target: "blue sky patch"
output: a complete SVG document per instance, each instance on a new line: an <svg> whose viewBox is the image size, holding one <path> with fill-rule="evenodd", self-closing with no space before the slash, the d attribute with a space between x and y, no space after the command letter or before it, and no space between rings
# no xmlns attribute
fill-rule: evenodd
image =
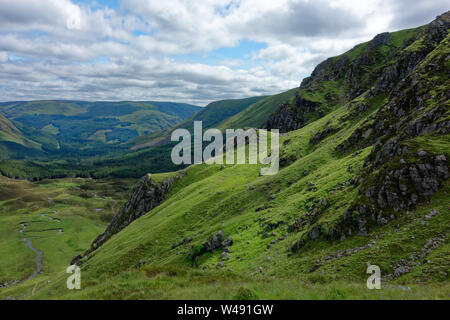
<svg viewBox="0 0 450 320"><path fill-rule="evenodd" d="M108 7L112 9L114 9L118 7L120 2L119 0L73 0L74 3L83 4L88 5L93 8L100 7Z"/></svg>
<svg viewBox="0 0 450 320"><path fill-rule="evenodd" d="M230 60L248 60L251 58L251 54L263 49L267 47L267 44L253 41L246 39L242 39L237 46L233 47L225 47L213 50L209 52L202 53L196 54L186 54L178 55L174 56L175 61L176 60L194 63L199 63L211 65L215 65L219 64L223 61Z"/></svg>

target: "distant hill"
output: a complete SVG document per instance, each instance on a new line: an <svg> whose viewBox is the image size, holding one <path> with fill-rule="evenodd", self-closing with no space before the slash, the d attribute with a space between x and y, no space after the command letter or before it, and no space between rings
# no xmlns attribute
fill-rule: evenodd
<svg viewBox="0 0 450 320"><path fill-rule="evenodd" d="M203 129L214 127L223 130L230 129L247 128L251 127L256 128L261 127L267 120L272 113L283 103L294 98L299 88L295 88L285 92L271 96L256 97L243 99L217 101L210 104L196 114L173 127L161 133L157 132L146 136L141 136L133 140L134 145L132 147L133 150L154 146L166 144L170 141L170 135L175 129L182 128L193 131L193 121L203 121Z"/></svg>
<svg viewBox="0 0 450 320"><path fill-rule="evenodd" d="M252 104L237 114L222 121L216 127L222 130L228 129L247 128L249 127L259 128L268 118L282 103L294 98L299 88L295 88L288 91L271 96L266 97Z"/></svg>
<svg viewBox="0 0 450 320"><path fill-rule="evenodd" d="M24 142L24 138L21 132L5 117L0 113L0 137L1 141L9 141L14 142L19 144L23 144Z"/></svg>
<svg viewBox="0 0 450 320"><path fill-rule="evenodd" d="M209 104L204 108L182 122L173 127L162 132L157 132L151 135L139 137L133 141L132 149L134 150L152 146L164 144L170 142L170 136L173 131L179 128L183 128L193 132L193 125L194 121L203 121L203 129L219 126L220 123L239 113L255 103L267 97L265 96L260 97L253 97L242 99L226 100L216 101Z"/></svg>
<svg viewBox="0 0 450 320"><path fill-rule="evenodd" d="M113 143L105 139L111 133L104 127L99 129L86 140L85 130L93 130L90 125L99 125L105 122L115 120L111 117L123 118L119 113L138 103L116 103L112 105L108 103L102 114L96 118L91 116L102 103L90 103L62 101L46 102L41 101L0 104L9 115L15 118L14 122L18 130L26 136L31 137L38 143L39 151L16 145L8 145L9 150L14 146L15 152L8 152L0 163L0 173L10 177L23 178L32 180L53 177L79 176L84 177L139 177L148 172L154 173L172 171L178 168L170 160L170 152L174 144L170 140L171 132L178 128L185 128L192 131L194 121L202 120L204 129L213 127L221 129L236 128L261 127L272 113L284 102L295 98L298 88L294 88L286 92L271 96L254 97L242 99L216 101L203 108L189 108L189 105L169 103L150 102L156 109L165 110L165 116L170 113L185 116L195 109L199 110L181 122L163 131L156 131L148 135L137 136L127 141L126 131L121 131L117 128L121 141ZM75 138L77 134L82 136L74 139L69 135L71 131ZM144 121L136 118L136 126ZM11 160L13 159L26 159L26 162ZM39 125L37 121L46 121ZM139 110L133 115L140 114Z"/></svg>
<svg viewBox="0 0 450 320"><path fill-rule="evenodd" d="M167 129L189 117L201 109L200 107L188 104L168 102L131 102L127 101L121 102L50 101L31 101L29 102L8 102L0 103L0 111L3 115L1 120L3 124L0 130L0 144L5 149L18 149L12 144L17 144L27 148L35 148L44 150L48 155L64 157L69 156L96 156L113 152L114 153L122 149L121 145L136 137ZM23 152L9 152L9 156L16 157L36 156L32 151L28 155L25 149Z"/></svg>
<svg viewBox="0 0 450 320"><path fill-rule="evenodd" d="M16 127L13 123L0 113L0 159L5 159L18 156L22 157L28 154L38 155L43 153L41 144L37 142L27 139L19 128Z"/></svg>

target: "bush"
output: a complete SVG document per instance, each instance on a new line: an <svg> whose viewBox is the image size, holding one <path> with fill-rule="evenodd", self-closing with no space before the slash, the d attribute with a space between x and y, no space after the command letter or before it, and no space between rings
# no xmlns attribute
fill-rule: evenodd
<svg viewBox="0 0 450 320"><path fill-rule="evenodd" d="M247 288L241 287L238 290L237 294L232 298L235 300L258 300L259 298L257 294L252 290Z"/></svg>

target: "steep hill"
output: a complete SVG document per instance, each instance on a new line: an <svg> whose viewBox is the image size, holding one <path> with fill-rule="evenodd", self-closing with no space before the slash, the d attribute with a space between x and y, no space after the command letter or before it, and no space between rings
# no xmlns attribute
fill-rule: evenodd
<svg viewBox="0 0 450 320"><path fill-rule="evenodd" d="M23 144L24 142L24 138L21 132L6 118L0 113L0 137L1 141L9 141L14 142L19 144Z"/></svg>
<svg viewBox="0 0 450 320"><path fill-rule="evenodd" d="M264 98L252 104L234 116L225 119L215 126L222 130L228 129L249 128L260 128L271 114L283 103L293 98L298 90L298 87L285 92Z"/></svg>
<svg viewBox="0 0 450 320"><path fill-rule="evenodd" d="M65 290L66 275L62 270L50 284L43 279L0 291L0 296L86 298L203 298L272 299L281 298L334 299L357 298L447 298L450 293L449 192L448 174L450 114L449 101L450 11L428 25L415 29L382 34L338 57L331 58L319 65L308 79L304 80L294 98L281 105L266 122L266 127L279 129L287 133L280 136L280 171L275 176L260 176L260 165L194 165L175 178L176 172L165 176L146 176L137 184L128 201L116 214L104 235L95 241L84 255L73 260L82 267L83 290L72 292ZM366 290L367 266L372 264L381 267L384 290Z"/></svg>
<svg viewBox="0 0 450 320"><path fill-rule="evenodd" d="M0 159L4 159L23 156L27 154L31 154L38 155L43 154L42 148L41 144L30 140L25 137L22 131L17 128L13 123L0 113Z"/></svg>
<svg viewBox="0 0 450 320"><path fill-rule="evenodd" d="M205 129L214 127L222 130L244 128L258 128L263 126L269 116L284 102L293 98L298 90L297 87L286 92L272 96L247 98L248 99L228 100L213 102L191 117L162 133L156 132L147 136L139 137L133 140L133 150L154 146L167 144L170 140L170 135L175 129L182 128L193 131L193 121L203 121L203 128Z"/></svg>
<svg viewBox="0 0 450 320"><path fill-rule="evenodd" d="M157 132L148 136L139 137L133 141L134 144L132 148L134 150L152 146L161 145L169 143L171 134L176 129L181 128L186 129L192 132L194 121L203 121L203 128L205 129L215 127L222 122L239 113L255 103L265 98L266 97L252 97L243 99L227 100L216 101L209 104L201 110L196 113L189 118L163 132Z"/></svg>
<svg viewBox="0 0 450 320"><path fill-rule="evenodd" d="M362 95L369 90L371 97L378 96L389 91L417 65L427 52L418 54L414 49L416 44L421 41L424 27L395 32L379 34L373 40L359 45L342 55L328 59L317 66L310 77L304 79L295 98L285 103L268 118L266 128L277 128L285 132L298 129L310 122L322 117L338 107ZM410 56L410 60L404 61L405 56Z"/></svg>

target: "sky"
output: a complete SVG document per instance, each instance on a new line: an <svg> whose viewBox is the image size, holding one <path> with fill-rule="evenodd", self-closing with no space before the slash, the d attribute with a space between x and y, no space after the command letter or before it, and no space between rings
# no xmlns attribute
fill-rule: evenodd
<svg viewBox="0 0 450 320"><path fill-rule="evenodd" d="M60 99L71 100L146 101L150 100L182 102L202 105L217 100L276 94L298 86L303 78L309 76L316 65L328 57L340 54L360 43L370 40L378 33L414 27L428 23L438 15L450 9L450 0L329 0L82 0L0 0L0 101Z"/></svg>

